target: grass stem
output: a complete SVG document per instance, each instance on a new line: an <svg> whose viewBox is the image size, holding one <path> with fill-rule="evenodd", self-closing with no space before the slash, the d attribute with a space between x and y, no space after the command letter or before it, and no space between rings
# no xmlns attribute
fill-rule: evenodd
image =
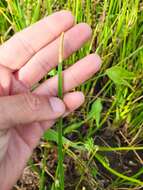
<svg viewBox="0 0 143 190"><path fill-rule="evenodd" d="M58 122L57 128L58 134L58 173L57 171L59 183L59 188L57 189L64 190L64 170L63 163L64 157L62 147L63 149L62 134L63 118L61 117ZM63 80L62 73L63 57L64 41L64 33L62 33L61 36L60 40L59 57L58 74L58 97L62 99L63 97Z"/></svg>

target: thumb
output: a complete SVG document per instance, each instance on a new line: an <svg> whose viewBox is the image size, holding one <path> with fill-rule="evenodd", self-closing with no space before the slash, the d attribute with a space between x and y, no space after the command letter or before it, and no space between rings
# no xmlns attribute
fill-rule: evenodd
<svg viewBox="0 0 143 190"><path fill-rule="evenodd" d="M40 96L30 93L25 93L23 94L8 96L0 97L0 129L4 129L9 128L12 126L23 124L28 124L28 123L44 121L51 120L55 119L63 115L65 111L65 106L63 102L59 98L53 97Z"/></svg>

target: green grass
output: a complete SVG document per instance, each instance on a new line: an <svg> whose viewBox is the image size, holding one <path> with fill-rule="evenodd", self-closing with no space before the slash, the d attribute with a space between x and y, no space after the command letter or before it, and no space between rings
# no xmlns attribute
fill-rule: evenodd
<svg viewBox="0 0 143 190"><path fill-rule="evenodd" d="M63 150L63 144L62 140L63 132L62 126L63 128L63 120L62 116L59 120L57 127L58 133L58 159L57 174L59 182L59 187L56 189L64 190L64 169L63 165L64 163L63 164L64 157L63 152L62 148ZM62 68L63 62L63 55L64 51L63 53L64 43L64 33L62 33L61 38L59 52L59 57L58 74L58 97L62 99L63 97L63 83L62 72L63 66Z"/></svg>
<svg viewBox="0 0 143 190"><path fill-rule="evenodd" d="M65 173L69 168L71 163L73 163L73 175L65 176L65 189L73 189L80 190L85 188L86 190L101 189L105 189L109 190L116 189L130 189L141 188L143 185L143 172L142 168L143 162L143 155L142 151L143 143L143 53L143 4L142 0L82 0L42 0L24 0L26 1L10 0L6 1L2 0L0 3L0 38L1 44L16 32L57 10L65 9L71 10L75 17L76 22L87 22L93 28L93 35L91 41L85 45L82 49L69 58L68 60L64 61L63 68L66 68L77 60L85 56L89 53L94 52L99 53L103 61L101 71L85 83L76 89L82 90L86 97L86 101L81 109L68 116L60 126L62 126L64 136L63 141L63 147L65 159L69 164L65 164ZM44 155L41 150L43 167L38 169L40 178L41 189L51 189L52 184L57 182L54 174L48 168L48 155ZM50 150L56 150L55 145L58 141L58 133L53 130L49 130L44 137L45 143L41 148L51 156ZM54 70L50 75L54 75L58 72ZM56 170L53 166L53 170L56 174ZM32 163L36 166L37 163Z"/></svg>

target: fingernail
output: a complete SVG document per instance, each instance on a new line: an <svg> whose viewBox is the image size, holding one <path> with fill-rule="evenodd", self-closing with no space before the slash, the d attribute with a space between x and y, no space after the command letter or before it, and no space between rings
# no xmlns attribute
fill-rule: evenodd
<svg viewBox="0 0 143 190"><path fill-rule="evenodd" d="M54 97L51 97L49 100L51 106L54 112L56 112L61 113L61 114L65 112L65 106L63 102L63 101L58 98Z"/></svg>

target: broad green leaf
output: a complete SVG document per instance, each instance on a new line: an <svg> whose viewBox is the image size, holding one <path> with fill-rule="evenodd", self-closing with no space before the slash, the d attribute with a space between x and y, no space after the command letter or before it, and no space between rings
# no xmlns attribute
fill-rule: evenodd
<svg viewBox="0 0 143 190"><path fill-rule="evenodd" d="M102 106L101 100L99 97L92 105L91 110L87 116L86 122L87 121L91 119L95 119L97 127L98 129L99 127L99 125L101 116ZM75 123L69 126L64 130L64 134L68 134L68 133L72 132L77 129L83 124L84 124L85 121L82 121L78 123Z"/></svg>
<svg viewBox="0 0 143 190"><path fill-rule="evenodd" d="M126 70L123 68L119 66L114 66L106 70L106 73L108 76L115 84L127 86L131 88L132 90L132 87L129 83L128 81L134 79L135 75L131 72Z"/></svg>
<svg viewBox="0 0 143 190"><path fill-rule="evenodd" d="M52 141L58 143L58 133L52 129L48 129L44 134L44 139L48 141ZM65 144L69 143L70 145L70 141L67 139L63 137L63 143Z"/></svg>
<svg viewBox="0 0 143 190"><path fill-rule="evenodd" d="M65 128L64 133L65 134L66 134L70 133L74 131L81 126L83 122L79 122L81 123L76 123L72 124Z"/></svg>
<svg viewBox="0 0 143 190"><path fill-rule="evenodd" d="M48 141L52 141L53 142L58 143L58 133L52 129L48 129L44 134L44 140ZM64 145L78 149L82 149L84 148L80 145L71 141L64 137L62 138L63 142Z"/></svg>
<svg viewBox="0 0 143 190"><path fill-rule="evenodd" d="M89 113L88 118L94 118L96 122L97 128L101 127L100 126L99 124L100 122L101 114L102 110L103 106L102 108L102 103L100 98L99 98L92 104L91 111Z"/></svg>

